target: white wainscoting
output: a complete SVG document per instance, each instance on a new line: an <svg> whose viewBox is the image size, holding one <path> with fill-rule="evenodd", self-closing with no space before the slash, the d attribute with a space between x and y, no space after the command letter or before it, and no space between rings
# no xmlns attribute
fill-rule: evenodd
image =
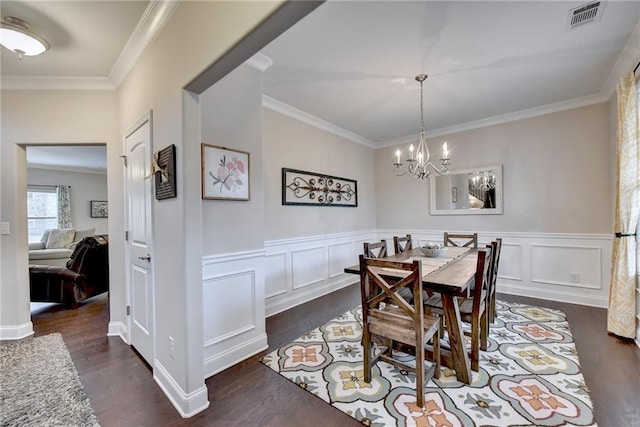
<svg viewBox="0 0 640 427"><path fill-rule="evenodd" d="M267 340L265 324L265 270L264 265L265 255L264 251L252 251L243 253L208 256L203 258L203 298L205 379L267 348Z"/></svg>
<svg viewBox="0 0 640 427"><path fill-rule="evenodd" d="M377 238L376 230L364 231L270 241L265 242L265 265L266 315L270 316L344 287L359 280L357 276L343 273L344 268L358 263L358 256L363 250L363 242L374 242Z"/></svg>
<svg viewBox="0 0 640 427"><path fill-rule="evenodd" d="M607 307L608 302L613 235L592 234L515 233L511 232L479 232L478 237L481 248L499 236L503 239L497 285L497 292L570 303L601 307ZM387 240L390 252L393 252L393 235L412 234L414 247L431 241L443 242L443 231L407 230L378 230L378 237ZM464 230L450 230L450 232L469 232Z"/></svg>

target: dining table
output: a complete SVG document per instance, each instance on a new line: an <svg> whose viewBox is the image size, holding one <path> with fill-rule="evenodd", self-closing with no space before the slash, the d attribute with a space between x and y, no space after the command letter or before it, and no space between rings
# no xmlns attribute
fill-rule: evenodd
<svg viewBox="0 0 640 427"><path fill-rule="evenodd" d="M438 257L426 257L420 248L415 248L407 251L382 258L389 261L410 262L417 260L421 261L422 269L422 282L424 291L440 293L442 302L445 322L447 328L450 350L441 347L441 364L455 370L457 379L466 384L471 384L471 370L469 357L466 348L458 302L458 297L468 297L473 286L476 270L478 250L460 247L447 247L446 253ZM360 275L360 265L354 265L344 269L345 273ZM388 275L392 276L397 273L389 269ZM430 352L429 347L425 351Z"/></svg>

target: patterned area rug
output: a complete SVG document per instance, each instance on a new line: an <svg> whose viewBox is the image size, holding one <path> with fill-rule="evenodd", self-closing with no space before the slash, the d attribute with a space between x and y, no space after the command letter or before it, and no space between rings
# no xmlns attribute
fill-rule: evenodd
<svg viewBox="0 0 640 427"><path fill-rule="evenodd" d="M6 427L11 426L67 426L99 426L98 422L61 335L57 333L0 345L0 426Z"/></svg>
<svg viewBox="0 0 640 427"><path fill-rule="evenodd" d="M379 426L595 426L593 407L581 371L576 350L565 315L561 311L498 301L498 318L491 328L488 351L481 351L480 372L473 372L471 386L458 382L452 370L444 368L440 378L429 381L425 394L425 408L418 408L415 403L415 376L380 360L373 369L371 384L363 381L361 334L361 311L360 307L342 315L263 357L262 363L338 409L366 425Z"/></svg>

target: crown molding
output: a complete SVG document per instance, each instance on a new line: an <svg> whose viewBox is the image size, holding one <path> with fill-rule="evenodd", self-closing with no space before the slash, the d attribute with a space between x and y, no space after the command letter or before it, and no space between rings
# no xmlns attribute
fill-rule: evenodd
<svg viewBox="0 0 640 427"><path fill-rule="evenodd" d="M589 96L547 105L497 116L491 117L462 124L432 130L426 132L427 139L451 134L515 121L544 115L567 110L583 107L600 103L607 102L609 98L601 94ZM384 141L376 146L382 148L414 142L418 141L418 133L406 136L391 140Z"/></svg>
<svg viewBox="0 0 640 427"><path fill-rule="evenodd" d="M64 166L43 164L33 163L28 163L27 168L46 170L60 171L64 172L81 173L86 173L103 175L107 175L107 170L100 168L77 167L71 166Z"/></svg>
<svg viewBox="0 0 640 427"><path fill-rule="evenodd" d="M144 51L155 39L167 23L180 2L180 0L151 0L137 25L109 74L109 80L111 80L116 88L119 87L142 55Z"/></svg>
<svg viewBox="0 0 640 427"><path fill-rule="evenodd" d="M274 64L271 58L259 52L258 52L246 61L244 63L258 70L259 71L264 72Z"/></svg>
<svg viewBox="0 0 640 427"><path fill-rule="evenodd" d="M615 92L617 83L623 75L627 74L632 71L640 59L640 19L636 25L630 37L613 67L607 77L600 92L604 96L608 99L611 99Z"/></svg>
<svg viewBox="0 0 640 427"><path fill-rule="evenodd" d="M366 146L372 148L377 148L378 146L375 142L347 130L339 127L310 114L284 103L266 95L262 95L262 106L318 128L346 139Z"/></svg>
<svg viewBox="0 0 640 427"><path fill-rule="evenodd" d="M50 77L28 76L1 76L1 83L2 90L108 90L116 90L113 84L107 77Z"/></svg>

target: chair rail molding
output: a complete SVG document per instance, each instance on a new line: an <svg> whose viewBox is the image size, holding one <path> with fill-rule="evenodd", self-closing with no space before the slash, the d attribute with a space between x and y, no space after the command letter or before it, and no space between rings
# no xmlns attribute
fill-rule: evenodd
<svg viewBox="0 0 640 427"><path fill-rule="evenodd" d="M352 284L360 280L356 276L344 273L343 268L358 263L358 256L362 251L362 242L376 240L376 230L362 230L364 231L347 232L316 236L309 236L275 240L265 242L266 273L265 278L266 298L266 315L271 316Z"/></svg>
<svg viewBox="0 0 640 427"><path fill-rule="evenodd" d="M608 303L612 246L613 236L608 234L548 233L486 231L478 233L479 247L483 247L497 237L503 238L497 286L497 292L507 294L606 308ZM394 235L411 234L416 246L432 241L442 241L445 230L432 230L380 229L378 233L378 238L387 240L391 245ZM445 231L465 233L470 230L447 230Z"/></svg>

